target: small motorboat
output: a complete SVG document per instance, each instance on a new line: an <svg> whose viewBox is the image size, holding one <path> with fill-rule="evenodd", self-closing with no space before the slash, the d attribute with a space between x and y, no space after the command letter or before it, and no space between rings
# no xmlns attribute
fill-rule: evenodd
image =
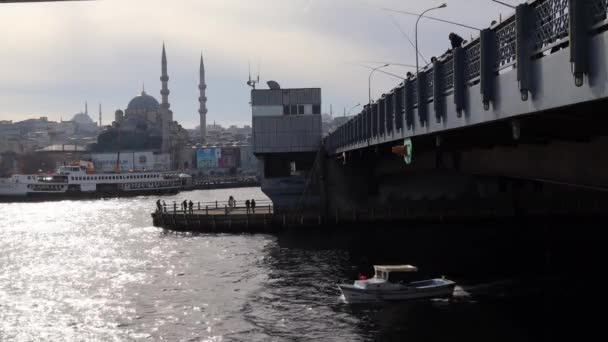
<svg viewBox="0 0 608 342"><path fill-rule="evenodd" d="M448 298L452 296L455 286L455 282L442 278L423 280L416 280L414 275L418 270L415 266L407 265L374 265L375 274L374 277L369 279L356 280L353 285L345 284L340 284L339 287L344 297L344 300L349 303L359 302L382 301L398 301L419 299L442 298Z"/></svg>

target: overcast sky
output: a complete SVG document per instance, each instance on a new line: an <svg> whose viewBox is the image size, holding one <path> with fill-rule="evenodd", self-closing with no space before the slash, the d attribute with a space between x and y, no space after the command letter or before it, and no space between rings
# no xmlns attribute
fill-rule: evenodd
<svg viewBox="0 0 608 342"><path fill-rule="evenodd" d="M415 53L392 19L413 39L416 18L387 12L382 7L417 12L443 2L431 0L107 0L102 1L30 4L0 4L0 120L19 120L47 115L51 120L66 119L83 110L85 100L89 102L89 112L96 121L99 102L103 105L104 125L112 121L115 109L124 109L131 98L140 93L144 82L147 92L160 100L160 60L163 40L167 50L171 109L175 119L188 129L198 124L198 70L200 54L204 53L207 74L208 122L227 124L250 124L249 89L246 85L249 61L256 75L259 63L262 88L267 80L275 80L283 87L322 87L323 110L327 112L332 103L335 116L358 103L367 103L369 70L355 65L363 61L376 61L415 64ZM428 14L478 27L487 27L492 20L511 15L511 9L486 0L447 0L448 7ZM424 19L419 23L419 49L426 58L442 54L449 46L448 35L452 30L467 39L478 34L474 31ZM389 90L400 81L396 78L377 73L372 82L373 97ZM394 66L385 70L404 75L408 69ZM514 4L522 1L504 0Z"/></svg>

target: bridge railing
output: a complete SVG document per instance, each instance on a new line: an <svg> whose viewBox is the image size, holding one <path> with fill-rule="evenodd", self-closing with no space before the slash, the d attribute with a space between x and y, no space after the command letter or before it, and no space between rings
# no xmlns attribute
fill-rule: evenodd
<svg viewBox="0 0 608 342"><path fill-rule="evenodd" d="M325 147L330 154L350 145L372 144L374 139L411 129L416 123L424 127L429 122L428 104L432 104L435 119L438 123L447 120L447 114L445 98L452 95L458 118L468 106L475 104L466 103L464 95L468 88L480 84L484 109L489 110L490 104L496 100L493 79L507 72L516 71L519 89L522 96L522 101L526 101L531 90L530 63L562 48L570 47L572 68L576 85L581 87L583 74L588 72L586 51L588 46L589 35L603 31L607 25L608 0L538 0L517 6L516 13L500 23L481 31L479 37L439 57L438 61L421 69L417 75L406 79L374 102L365 106L361 112L336 130L326 138Z"/></svg>

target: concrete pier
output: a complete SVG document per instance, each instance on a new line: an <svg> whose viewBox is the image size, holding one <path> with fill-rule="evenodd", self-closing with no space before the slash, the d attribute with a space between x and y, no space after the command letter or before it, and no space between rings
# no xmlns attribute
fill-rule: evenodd
<svg viewBox="0 0 608 342"><path fill-rule="evenodd" d="M526 219L546 221L554 221L562 218L588 218L592 217L605 218L608 214L605 209L608 205L608 200L589 198L526 198L514 203L511 198L475 201L443 200L413 200L396 207L372 207L361 209L356 207L339 209L325 212L318 209L304 209L300 210L277 208L268 203L256 206L255 211L242 206L231 208L226 204L218 202L204 205L199 209L199 204L195 204L192 211L183 211L173 207L166 210L152 212L154 226L177 231L188 231L204 233L275 233L290 229L304 229L311 228L355 230L359 228L369 229L379 225L399 227L414 223L457 223L478 222L498 220L503 221Z"/></svg>

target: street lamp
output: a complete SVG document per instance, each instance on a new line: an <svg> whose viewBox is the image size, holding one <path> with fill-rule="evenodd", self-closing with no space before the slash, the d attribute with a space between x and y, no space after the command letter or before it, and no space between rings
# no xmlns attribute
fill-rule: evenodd
<svg viewBox="0 0 608 342"><path fill-rule="evenodd" d="M477 27L472 26L457 22L449 20L428 16L423 16L424 18L440 22L458 26L469 29L479 31L481 31L481 29ZM386 8L381 8L385 11L414 16L418 17L421 14L410 12Z"/></svg>
<svg viewBox="0 0 608 342"><path fill-rule="evenodd" d="M371 116L371 79L374 72L389 66L389 64L386 64L382 65L372 69L369 75L368 82L368 109Z"/></svg>
<svg viewBox="0 0 608 342"><path fill-rule="evenodd" d="M374 72L382 68L390 66L388 65L390 64L385 64L383 65L372 69L369 75L368 84L368 96L369 94L368 103L371 108L371 79Z"/></svg>
<svg viewBox="0 0 608 342"><path fill-rule="evenodd" d="M348 110L348 113L346 110L346 106L345 109L344 116L348 116L346 115L350 116L351 111L356 108L360 106L360 103L357 103L357 104Z"/></svg>
<svg viewBox="0 0 608 342"><path fill-rule="evenodd" d="M516 7L512 5L506 3L502 1L495 0L491 0L494 2L510 8L515 9Z"/></svg>
<svg viewBox="0 0 608 342"><path fill-rule="evenodd" d="M379 72L402 80L405 80L408 79L402 76L398 75L388 72L381 70L376 70ZM368 69L372 70L375 68L366 65L360 64L355 65L357 66ZM414 66L411 67L414 68ZM393 64L388 64L391 65Z"/></svg>
<svg viewBox="0 0 608 342"><path fill-rule="evenodd" d="M415 27L415 37L416 57L416 71L418 75L419 70L418 53L418 33L417 35L418 29L417 31L419 21L423 15L432 10L448 7L447 6L446 2L441 5L436 7L430 8L421 13L418 17Z"/></svg>

